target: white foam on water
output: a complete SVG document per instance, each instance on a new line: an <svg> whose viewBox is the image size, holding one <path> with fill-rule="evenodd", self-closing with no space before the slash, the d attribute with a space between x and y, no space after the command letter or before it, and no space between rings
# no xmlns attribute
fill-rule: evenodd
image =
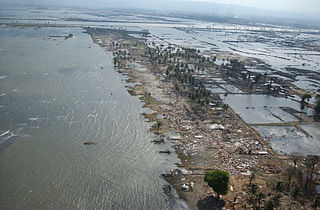
<svg viewBox="0 0 320 210"><path fill-rule="evenodd" d="M37 121L45 119L43 118L39 118L39 116L35 116L37 117L27 118L31 121Z"/></svg>
<svg viewBox="0 0 320 210"><path fill-rule="evenodd" d="M4 136L10 133L10 130L8 130L0 134L0 137Z"/></svg>
<svg viewBox="0 0 320 210"><path fill-rule="evenodd" d="M5 141L6 141L12 138L13 137L19 136L19 135L12 132L10 132L8 136L3 138Z"/></svg>

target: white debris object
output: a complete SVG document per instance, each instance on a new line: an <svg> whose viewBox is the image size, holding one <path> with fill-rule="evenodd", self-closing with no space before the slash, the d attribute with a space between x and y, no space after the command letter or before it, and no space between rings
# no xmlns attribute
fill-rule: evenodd
<svg viewBox="0 0 320 210"><path fill-rule="evenodd" d="M198 135L194 136L195 138L200 139L205 138L201 135Z"/></svg>
<svg viewBox="0 0 320 210"><path fill-rule="evenodd" d="M189 188L189 186L185 184L183 184L182 185L181 184L182 190L188 190Z"/></svg>
<svg viewBox="0 0 320 210"><path fill-rule="evenodd" d="M268 152L266 151L258 151L257 154L260 155L268 155Z"/></svg>
<svg viewBox="0 0 320 210"><path fill-rule="evenodd" d="M193 127L189 125L186 125L181 127L185 130L186 130L186 131L191 129Z"/></svg>
<svg viewBox="0 0 320 210"><path fill-rule="evenodd" d="M211 124L213 125L209 125L209 128L212 130L222 130L226 128L222 125L220 124Z"/></svg>
<svg viewBox="0 0 320 210"><path fill-rule="evenodd" d="M190 181L190 185L192 189L193 188L195 184L196 183L192 181L191 183Z"/></svg>
<svg viewBox="0 0 320 210"><path fill-rule="evenodd" d="M251 172L249 171L245 172L242 172L241 174L246 176L250 176L251 174Z"/></svg>
<svg viewBox="0 0 320 210"><path fill-rule="evenodd" d="M168 137L169 139L174 140L180 140L181 139L181 135L179 134L177 135L172 135Z"/></svg>
<svg viewBox="0 0 320 210"><path fill-rule="evenodd" d="M192 171L190 171L184 168L182 168L181 171L181 173L185 175L190 174L192 174Z"/></svg>

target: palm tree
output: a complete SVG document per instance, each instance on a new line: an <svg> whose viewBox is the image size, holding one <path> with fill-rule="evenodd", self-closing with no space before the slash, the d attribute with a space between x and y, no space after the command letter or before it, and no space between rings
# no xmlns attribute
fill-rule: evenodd
<svg viewBox="0 0 320 210"><path fill-rule="evenodd" d="M310 97L311 99L312 97L310 94L306 93L302 96L301 102L305 102L305 100L306 98L309 102Z"/></svg>
<svg viewBox="0 0 320 210"><path fill-rule="evenodd" d="M256 200L258 204L258 208L260 209L261 207L261 203L266 196L262 193L260 191L256 196Z"/></svg>
<svg viewBox="0 0 320 210"><path fill-rule="evenodd" d="M251 171L251 175L249 181L249 186L253 185L252 184L253 179L254 180L256 173L256 169L252 168L251 167L250 173Z"/></svg>
<svg viewBox="0 0 320 210"><path fill-rule="evenodd" d="M256 184L251 184L249 187L249 194L251 194L250 199L249 197L249 202L252 204L253 208L254 210L256 206L256 200L257 202L256 197L258 190L258 188Z"/></svg>
<svg viewBox="0 0 320 210"><path fill-rule="evenodd" d="M157 121L157 125L158 131L159 134L159 130L162 124L162 122L161 121Z"/></svg>
<svg viewBox="0 0 320 210"><path fill-rule="evenodd" d="M258 190L258 188L256 184L251 184L249 188L249 193L253 195L257 195L256 194Z"/></svg>
<svg viewBox="0 0 320 210"><path fill-rule="evenodd" d="M315 120L319 120L320 118L320 97L317 96L316 107L315 105L314 112L314 118Z"/></svg>
<svg viewBox="0 0 320 210"><path fill-rule="evenodd" d="M300 191L299 187L296 187L291 193L292 198L296 200L298 200L302 195L301 191Z"/></svg>
<svg viewBox="0 0 320 210"><path fill-rule="evenodd" d="M287 168L286 168L283 174L288 180L287 189L289 191L290 191L291 181L293 176L295 176L297 170L296 167L290 166Z"/></svg>
<svg viewBox="0 0 320 210"><path fill-rule="evenodd" d="M318 193L315 199L313 205L312 203L312 207L316 210L318 209L319 206L320 208L320 193Z"/></svg>
<svg viewBox="0 0 320 210"><path fill-rule="evenodd" d="M277 193L283 192L283 182L279 181L278 181L275 186L275 189Z"/></svg>
<svg viewBox="0 0 320 210"><path fill-rule="evenodd" d="M289 155L291 155L290 159L291 159L294 165L294 167L297 167L298 160L299 161L303 159L303 157L300 153L296 152L294 152Z"/></svg>
<svg viewBox="0 0 320 210"><path fill-rule="evenodd" d="M301 111L300 114L300 121L302 118L302 114L306 104L305 103L304 101L301 101L300 106Z"/></svg>
<svg viewBox="0 0 320 210"><path fill-rule="evenodd" d="M319 164L320 157L316 155L308 155L305 160L305 164L308 169L309 173L306 179L305 188L305 189L308 193L310 183L312 182L313 175L315 168L315 166L318 162Z"/></svg>

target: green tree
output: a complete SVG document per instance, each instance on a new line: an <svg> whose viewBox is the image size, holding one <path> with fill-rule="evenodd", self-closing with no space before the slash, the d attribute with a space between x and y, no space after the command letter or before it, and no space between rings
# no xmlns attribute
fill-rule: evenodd
<svg viewBox="0 0 320 210"><path fill-rule="evenodd" d="M257 74L254 78L254 79L257 84L260 80L262 76L261 74Z"/></svg>
<svg viewBox="0 0 320 210"><path fill-rule="evenodd" d="M287 179L288 183L287 184L287 191L290 191L291 182L292 178L296 175L297 168L294 166L290 166L288 167L284 170L283 174Z"/></svg>
<svg viewBox="0 0 320 210"><path fill-rule="evenodd" d="M277 181L275 185L275 191L279 193L284 191L284 185L282 181Z"/></svg>
<svg viewBox="0 0 320 210"><path fill-rule="evenodd" d="M272 210L276 209L281 206L281 196L282 195L278 194L274 196L269 200L265 202L265 204L264 209L267 210Z"/></svg>
<svg viewBox="0 0 320 210"><path fill-rule="evenodd" d="M249 181L249 188L251 186L256 174L257 170L255 168L251 168L250 170L251 174Z"/></svg>
<svg viewBox="0 0 320 210"><path fill-rule="evenodd" d="M305 102L306 98L308 100L313 97L309 94L307 93L306 93L304 94L303 94L301 102Z"/></svg>
<svg viewBox="0 0 320 210"><path fill-rule="evenodd" d="M161 121L157 121L157 127L159 132L160 127L162 126L162 122Z"/></svg>
<svg viewBox="0 0 320 210"><path fill-rule="evenodd" d="M225 110L227 110L229 108L228 104L225 104L221 107Z"/></svg>
<svg viewBox="0 0 320 210"><path fill-rule="evenodd" d="M251 195L255 195L258 191L258 186L255 184L251 184L249 188L249 192Z"/></svg>
<svg viewBox="0 0 320 210"><path fill-rule="evenodd" d="M222 195L226 195L228 192L229 177L229 173L224 171L218 170L212 170L214 171L206 172L204 180L208 183L209 186L213 188L213 189L218 195L218 199L220 198L220 194Z"/></svg>
<svg viewBox="0 0 320 210"><path fill-rule="evenodd" d="M256 206L257 202L256 197L258 190L258 186L255 184L251 184L250 186L249 184L248 193L252 196L250 196L248 201L249 201L250 204L252 204L254 210L255 208L256 210Z"/></svg>
<svg viewBox="0 0 320 210"><path fill-rule="evenodd" d="M294 167L297 167L297 163L304 158L303 157L301 154L297 152L294 152L289 155L291 155L290 159L291 159L294 165Z"/></svg>
<svg viewBox="0 0 320 210"><path fill-rule="evenodd" d="M315 210L319 209L317 208L320 207L320 193L318 193L314 201L313 202L312 206Z"/></svg>
<svg viewBox="0 0 320 210"><path fill-rule="evenodd" d="M305 160L305 164L307 168L308 172L308 174L306 178L305 188L306 192L309 192L309 186L312 182L314 172L315 168L315 165L319 163L320 159L320 157L316 155L308 155Z"/></svg>
<svg viewBox="0 0 320 210"><path fill-rule="evenodd" d="M303 195L299 188L297 186L291 193L291 197L295 200L297 200L301 197L303 196Z"/></svg>
<svg viewBox="0 0 320 210"><path fill-rule="evenodd" d="M258 204L258 209L262 208L261 207L261 203L266 196L262 193L260 192L257 194L256 194L255 198L256 196L256 200Z"/></svg>
<svg viewBox="0 0 320 210"><path fill-rule="evenodd" d="M320 98L318 98L316 102L316 105L314 109L314 119L316 120L320 120Z"/></svg>
<svg viewBox="0 0 320 210"><path fill-rule="evenodd" d="M274 210L275 205L273 201L271 200L267 201L265 203L264 209L267 210Z"/></svg>
<svg viewBox="0 0 320 210"><path fill-rule="evenodd" d="M306 102L302 101L301 100L300 107L300 111L301 109L300 115L300 119L302 119L302 115L304 108L305 110Z"/></svg>

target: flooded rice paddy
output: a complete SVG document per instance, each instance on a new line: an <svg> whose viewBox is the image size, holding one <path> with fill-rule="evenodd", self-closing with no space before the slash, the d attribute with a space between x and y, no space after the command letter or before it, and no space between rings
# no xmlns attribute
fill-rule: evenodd
<svg viewBox="0 0 320 210"><path fill-rule="evenodd" d="M270 144L274 150L280 154L289 154L295 152L302 153L300 154L307 155L311 154L314 155L318 155L320 150L320 141L319 143L320 135L320 131L318 127L313 125L300 125L301 128L308 133L308 135L304 132L292 126L260 126L254 127L266 140L270 141Z"/></svg>
<svg viewBox="0 0 320 210"><path fill-rule="evenodd" d="M229 104L236 113L248 124L253 124L253 128L258 131L263 138L268 141L273 149L280 154L289 154L293 152L298 152L305 155L312 154L316 155L319 154L320 148L320 130L318 125L310 124L298 124L297 127L291 126L286 126L281 123L294 122L298 122L299 119L281 108L288 107L300 112L300 103L287 98L281 98L265 95L236 95L230 94L226 96L221 95L223 98L225 103ZM309 114L312 118L312 113Z"/></svg>
<svg viewBox="0 0 320 210"><path fill-rule="evenodd" d="M221 95L225 103L229 104L234 111L239 114L242 119L247 123L251 124L260 123L279 123L284 122L297 121L297 119L292 115L281 109L281 107L289 107L299 111L300 104L297 102L287 98L280 98L272 96L262 95L236 95L230 94L226 96Z"/></svg>

